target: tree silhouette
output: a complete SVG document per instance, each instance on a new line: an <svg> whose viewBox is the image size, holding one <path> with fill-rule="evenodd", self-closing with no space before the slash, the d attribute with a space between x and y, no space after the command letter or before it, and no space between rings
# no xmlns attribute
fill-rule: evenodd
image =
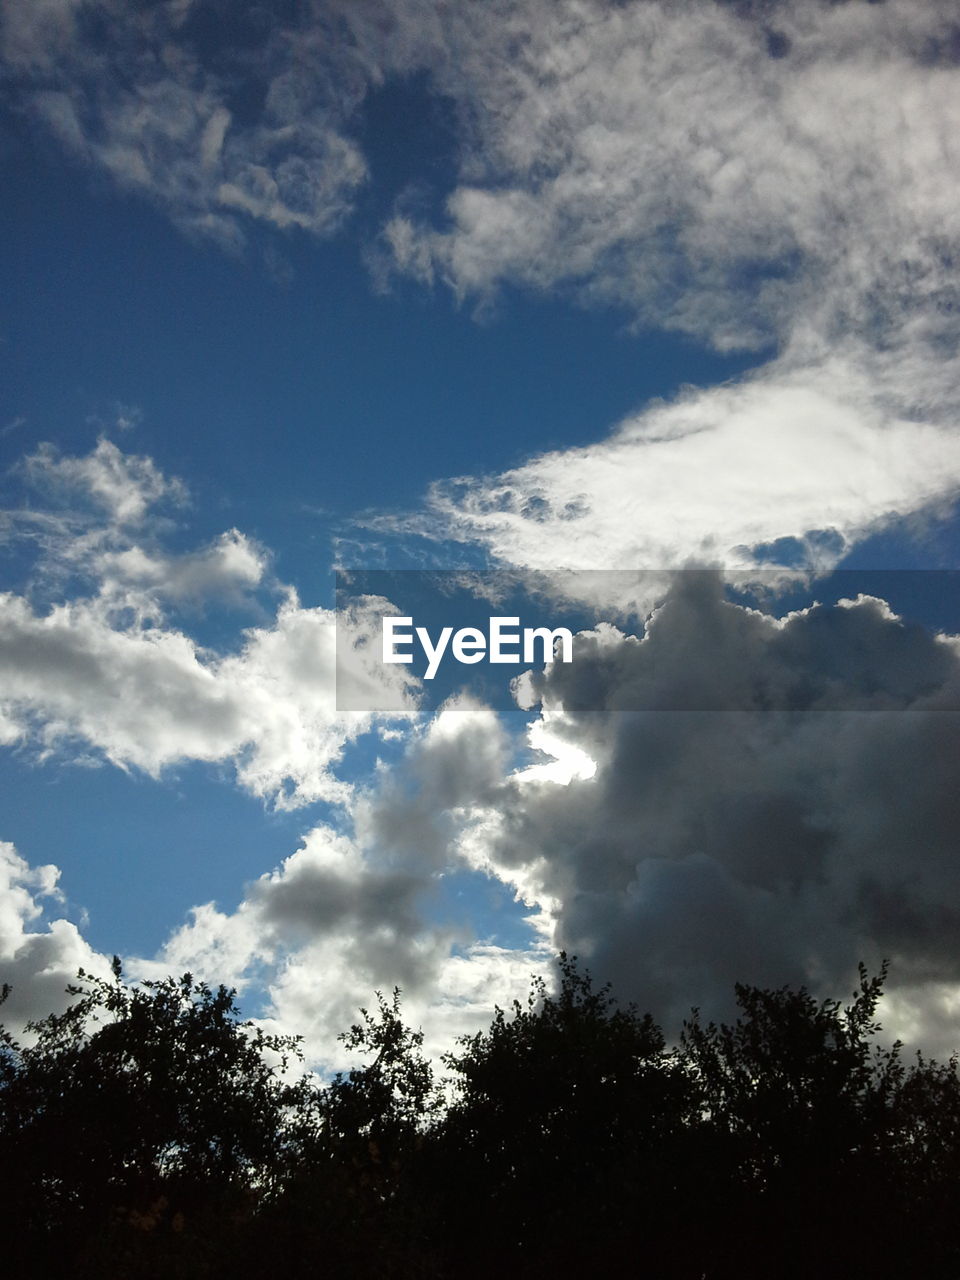
<svg viewBox="0 0 960 1280"><path fill-rule="evenodd" d="M28 1025L32 1043L20 1044L4 1031L0 1056L0 1162L4 1210L16 1224L21 1274L45 1275L70 1263L74 1274L102 1274L103 1252L132 1256L148 1238L154 1255L164 1252L156 1242L167 1241L170 1256L209 1251L227 1217L242 1217L260 1199L275 1192L310 1099L308 1083L286 1084L281 1077L298 1044L294 1038L269 1036L238 1017L234 992L221 986L215 991L186 975L131 987L124 984L117 959L112 982L79 973L81 984L67 989L76 999L65 1012ZM272 1067L264 1059L267 1051L278 1060Z"/></svg>
<svg viewBox="0 0 960 1280"><path fill-rule="evenodd" d="M955 1062L945 1067L919 1062L907 1073L900 1058L901 1043L885 1048L873 1040L881 1028L875 1016L887 969L871 979L861 964L859 988L846 1009L836 1000L817 1001L805 990L735 987L741 1015L733 1026L702 1025L696 1012L684 1028L680 1058L702 1095L693 1156L703 1173L704 1274L711 1277L842 1275L872 1277L908 1273L933 1256L960 1257L942 1229L933 1236L915 1230L921 1225L920 1203L905 1156L931 1127L933 1095L956 1116L960 1098ZM956 1161L957 1127L936 1157L929 1139L918 1161L931 1188L958 1190Z"/></svg>
<svg viewBox="0 0 960 1280"><path fill-rule="evenodd" d="M425 1137L441 1111L441 1099L429 1064L422 1055L423 1034L405 1026L400 1014L400 990L395 988L389 1001L378 991L376 1015L362 1008L360 1021L338 1037L348 1048L365 1055L369 1060L346 1073L339 1073L314 1099L316 1123L303 1137L282 1195L249 1224L244 1256L253 1275L273 1265L279 1250L287 1277L315 1277L318 1257L329 1276L411 1277L436 1275L430 1206L420 1198L417 1174Z"/></svg>
<svg viewBox="0 0 960 1280"><path fill-rule="evenodd" d="M245 1280L281 1267L286 1276L435 1280L502 1273L520 1279L610 1274L677 1280L861 1279L960 1274L960 1086L956 1061L904 1063L899 1045L879 1045L876 1012L886 970L871 979L863 969L851 1004L815 999L805 990L737 987L740 1015L733 1025L703 1024L695 1012L672 1049L650 1017L624 1007L561 953L556 994L537 978L526 1001L496 1012L489 1029L462 1039L445 1060L453 1083L444 1095L423 1056L423 1034L404 1025L397 989L341 1037L364 1061L325 1085L284 1075L298 1050L295 1038L268 1036L239 1017L233 992L183 978L126 986L117 962L112 982L82 975L68 1010L33 1024L23 1045L0 1027L0 1197L8 1224L3 1261L12 1280L52 1274L132 1280Z"/></svg>
<svg viewBox="0 0 960 1280"><path fill-rule="evenodd" d="M649 1015L641 1016L634 1007L618 1008L607 986L597 991L574 959L560 953L560 992L551 997L542 979L536 979L525 1006L515 1001L511 1017L498 1008L490 1029L461 1041L461 1050L446 1059L458 1076L458 1094L436 1139L434 1180L445 1189L444 1216L458 1273L479 1274L506 1258L514 1276L564 1274L585 1266L617 1266L630 1257L638 1234L654 1217L676 1202L676 1178L682 1176L684 1129L691 1102L688 1085ZM443 1167L457 1168L456 1180L440 1181Z"/></svg>

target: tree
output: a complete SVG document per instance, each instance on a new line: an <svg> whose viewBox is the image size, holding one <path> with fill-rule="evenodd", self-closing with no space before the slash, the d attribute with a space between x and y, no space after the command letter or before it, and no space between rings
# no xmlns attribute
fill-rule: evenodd
<svg viewBox="0 0 960 1280"><path fill-rule="evenodd" d="M113 982L80 973L80 984L67 988L76 999L65 1012L28 1025L32 1043L21 1044L4 1031L0 1059L0 1164L5 1212L18 1224L21 1274L43 1274L72 1260L73 1274L102 1274L105 1254L131 1257L148 1236L156 1260L168 1255L156 1242L163 1236L172 1255L210 1255L225 1233L220 1225L250 1212L253 1205L275 1192L312 1107L309 1082L285 1083L283 1074L298 1045L294 1038L270 1036L239 1017L233 991L194 981L190 974L127 987L115 958Z"/></svg>
<svg viewBox="0 0 960 1280"><path fill-rule="evenodd" d="M279 1254L284 1258L284 1273L290 1277L314 1277L321 1258L325 1274L346 1279L433 1276L435 1272L434 1222L429 1189L425 1199L419 1173L424 1140L440 1114L442 1104L430 1065L422 1055L423 1033L407 1027L401 1016L399 988L395 988L389 1001L377 991L377 1012L360 1009L361 1020L337 1038L348 1048L366 1055L368 1060L346 1073L338 1073L317 1097L317 1123L302 1146L283 1194L251 1225L246 1253L252 1274L261 1274Z"/></svg>
<svg viewBox="0 0 960 1280"><path fill-rule="evenodd" d="M125 986L117 963L112 982L82 976L69 1010L36 1023L25 1046L0 1028L0 1202L9 1223L4 1261L13 1280L64 1270L78 1277L124 1276L128 1280L242 1280L281 1267L289 1277L407 1280L487 1276L493 1269L520 1279L619 1273L662 1280L740 1280L960 1274L960 1084L956 1061L903 1063L899 1045L878 1046L876 1011L886 970L871 979L863 969L851 1005L813 998L806 990L737 987L740 1016L733 1025L704 1025L695 1012L674 1050L648 1015L622 1007L562 953L557 994L536 978L527 1001L496 1012L488 1030L463 1038L446 1060L455 1084L446 1102L423 1055L423 1035L403 1023L398 989L340 1038L365 1060L324 1087L283 1076L297 1040L265 1035L238 1016L233 992L183 978Z"/></svg>
<svg viewBox="0 0 960 1280"><path fill-rule="evenodd" d="M364 1007L360 1011L362 1021L337 1038L349 1049L373 1055L372 1061L335 1077L326 1093L325 1112L332 1137L347 1143L363 1138L394 1160L416 1139L436 1113L440 1105L431 1067L422 1055L423 1033L406 1027L400 1015L400 988L395 988L389 1002L377 991L378 1013L374 1017Z"/></svg>
<svg viewBox="0 0 960 1280"><path fill-rule="evenodd" d="M901 1062L899 1041L886 1048L874 1041L881 1028L875 1017L888 967L872 978L861 964L859 986L848 1008L833 1000L816 1001L804 988L771 990L739 985L735 988L741 1015L734 1025L703 1025L696 1012L684 1028L680 1058L702 1093L694 1156L703 1173L703 1274L713 1280L727 1277L888 1276L914 1273L935 1256L958 1261L954 1245L944 1255L933 1242L946 1240L942 1227L932 1234L921 1231L921 1200L914 1186L918 1174L952 1201L956 1197L960 1098L955 1062L946 1068L921 1061L908 1073ZM934 1158L933 1098L955 1119L951 1136Z"/></svg>
<svg viewBox="0 0 960 1280"><path fill-rule="evenodd" d="M560 953L560 992L551 997L542 979L535 979L525 1006L514 1001L512 1017L498 1007L490 1030L461 1040L461 1051L446 1058L458 1079L458 1090L436 1144L437 1174L457 1273L479 1274L498 1264L518 1276L569 1274L583 1267L615 1268L631 1260L635 1244L667 1204L676 1204L675 1178L682 1173L683 1127L689 1104L687 1085L653 1020L631 1006L618 1009L607 986L597 991L573 958ZM442 1168L456 1169L456 1177L440 1183Z"/></svg>

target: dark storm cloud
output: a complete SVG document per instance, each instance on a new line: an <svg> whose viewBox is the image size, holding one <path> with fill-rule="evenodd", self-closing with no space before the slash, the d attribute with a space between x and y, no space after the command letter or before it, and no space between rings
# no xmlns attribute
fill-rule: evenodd
<svg viewBox="0 0 960 1280"><path fill-rule="evenodd" d="M588 956L598 974L675 1026L694 1003L727 1015L733 982L837 984L850 976L858 959L894 961L894 981L960 981L960 712L960 656L956 642L906 625L877 600L814 608L778 620L724 601L716 574L683 574L641 640L606 629L568 665L554 663L540 681L547 723L554 738L584 750L597 764L596 774L561 785L519 780L507 786L491 854L506 876L530 881L556 905L556 944ZM640 689L650 710L621 710L635 702ZM586 700L607 710L576 710Z"/></svg>

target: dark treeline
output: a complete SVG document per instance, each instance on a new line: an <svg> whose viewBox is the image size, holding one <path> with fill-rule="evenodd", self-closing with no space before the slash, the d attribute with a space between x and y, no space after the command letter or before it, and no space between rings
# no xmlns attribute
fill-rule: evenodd
<svg viewBox="0 0 960 1280"><path fill-rule="evenodd" d="M875 1015L884 975L862 979L849 1007L788 989L737 988L741 1016L734 1026L705 1025L695 1014L672 1049L650 1017L622 1007L562 954L557 995L536 981L530 996L447 1056L456 1088L443 1094L421 1052L422 1036L403 1025L397 992L344 1036L366 1064L322 1087L306 1076L290 1084L297 1041L265 1035L240 1019L232 992L183 979L127 986L116 963L113 983L81 975L68 1011L35 1024L25 1046L0 1032L0 1162L4 1274L12 1279L60 1274L109 1280L252 1277L678 1277L684 1280L804 1277L960 1276L960 1088L955 1061L943 1066L878 1046Z"/></svg>

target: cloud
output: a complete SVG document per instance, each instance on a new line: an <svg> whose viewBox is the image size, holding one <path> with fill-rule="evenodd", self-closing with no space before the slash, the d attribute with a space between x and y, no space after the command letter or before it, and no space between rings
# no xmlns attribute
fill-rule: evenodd
<svg viewBox="0 0 960 1280"><path fill-rule="evenodd" d="M62 456L53 445L43 442L33 454L22 459L21 468L28 481L47 495L60 495L70 503L79 498L105 514L112 523L121 526L135 526L142 523L151 507L164 500L177 505L185 504L188 492L182 481L165 477L149 457L125 454L106 437L101 437L91 453L83 457Z"/></svg>
<svg viewBox="0 0 960 1280"><path fill-rule="evenodd" d="M135 544L118 551L105 551L96 556L92 567L101 582L100 595L131 600L138 595L173 602L191 602L198 606L213 603L241 603L251 591L262 584L269 561L268 555L259 545L235 528L220 535L208 546L199 551L178 555L170 555Z"/></svg>
<svg viewBox="0 0 960 1280"><path fill-rule="evenodd" d="M150 457L125 453L103 435L89 454L79 456L63 455L54 445L45 442L13 468L13 475L25 482L34 500L32 505L12 506L1 513L11 541L33 541L39 553L34 568L34 595L42 585L51 599L58 593L94 590L99 608L116 615L125 610L143 620L162 620L166 606L189 606L195 610L212 605L249 606L258 588L276 585L268 582L269 551L237 529L228 529L199 550L171 554L161 543L172 527L169 513L189 507L189 491L181 479L164 475Z"/></svg>
<svg viewBox="0 0 960 1280"><path fill-rule="evenodd" d="M2 73L23 109L54 136L75 159L108 174L118 186L153 200L187 233L213 238L230 251L245 244L244 224L253 219L280 229L298 227L318 235L328 235L342 221L366 175L366 162L341 125L357 94L356 74L331 79L323 23L286 25L264 7L232 13L227 22L217 13L219 45L214 55L202 33L209 6L201 3L151 5L104 0L92 6L56 0L28 7L6 0L2 8Z"/></svg>
<svg viewBox="0 0 960 1280"><path fill-rule="evenodd" d="M584 447L545 454L501 475L442 482L431 487L424 515L380 520L381 528L412 530L484 545L499 563L539 569L671 568L692 561L721 563L732 569L783 564L777 540L792 539L802 563L824 566L836 563L851 546L884 525L895 513L949 506L960 481L960 438L946 409L921 420L906 411L892 412L881 385L864 377L853 360L838 353L816 368L799 369L779 360L737 384L683 393L671 402L655 404L620 424L607 439ZM892 383L896 363L886 376Z"/></svg>
<svg viewBox="0 0 960 1280"><path fill-rule="evenodd" d="M155 957L126 956L123 969L128 982L190 972L209 982L239 987L245 1013L254 1013L262 1001L258 1022L270 1029L303 1036L307 1064L326 1073L355 1065L355 1059L336 1040L374 1000L374 992L402 986L404 1019L425 1031L427 1052L438 1062L459 1034L472 1034L491 1019L496 1004L505 1005L527 985L531 972L548 970L546 948L512 949L477 940L454 949L450 927L428 921L422 910L433 880L421 871L379 868L374 855L323 825L308 832L299 849L274 870L252 882L235 912L223 913L212 902L195 907ZM110 960L91 948L75 925L60 917L39 928L45 902L60 903L58 867L31 867L11 844L0 841L0 969L12 991L0 1011L0 1019L13 1034L21 1035L27 1022L67 1008L66 986L76 981L78 970L110 978Z"/></svg>
<svg viewBox="0 0 960 1280"><path fill-rule="evenodd" d="M447 200L447 227L413 226L400 217L389 230L404 266L444 278L461 294L483 293L510 280L541 288L567 283L589 298L624 305L644 323L704 336L720 348L761 346L795 333L799 315L832 338L854 329L889 335L910 318L955 325L944 305L955 290L949 255L960 228L949 176L959 158L955 60L935 54L948 48L952 17L947 4L894 0L882 6L824 4L817 0L765 7L646 3L510 1L453 19L447 26L446 58L436 60L436 82L470 114L460 184Z"/></svg>
<svg viewBox="0 0 960 1280"><path fill-rule="evenodd" d="M896 516L941 506L958 491L957 276L960 223L951 176L960 164L960 98L949 5L898 0L882 5L821 3L757 5L511 1L451 16L432 55L435 84L457 104L462 122L460 179L440 220L419 222L399 211L383 233L398 270L488 307L503 286L518 286L624 310L636 328L674 329L721 350L757 350L769 362L738 384L682 393L670 403L649 405L593 446L541 455L504 474L438 483L428 495L428 514L384 523L484 545L501 564L601 568L677 566L692 557L734 566L749 562L778 539L792 539L809 561L830 561Z"/></svg>
<svg viewBox="0 0 960 1280"><path fill-rule="evenodd" d="M357 1018L359 1008L371 1006L373 991L402 987L405 1020L425 1029L427 1051L438 1059L459 1034L473 1033L492 1016L495 1003L506 1004L527 982L532 972L546 969L548 954L544 947L504 948L481 939L463 939L436 914L437 871L429 859L408 848L400 859L375 845L366 847L324 825L307 832L300 848L279 867L249 884L235 913L220 913L212 903L194 909L190 922L174 932L156 959L130 961L131 970L145 976L184 969L243 987L258 986L264 995L263 1022L304 1036L307 1060L324 1070L342 1069L353 1062L336 1040Z"/></svg>
<svg viewBox="0 0 960 1280"><path fill-rule="evenodd" d="M418 865L438 870L457 861L459 845L468 838L472 817L482 818L497 794L510 755L510 742L505 726L494 712L466 696L450 699L430 722L413 727L407 737L403 759L390 771L381 771L371 786L357 789L350 812L361 843L377 850L379 858L387 862L415 860Z"/></svg>
<svg viewBox="0 0 960 1280"><path fill-rule="evenodd" d="M407 1019L425 1028L430 1052L438 1053L524 990L531 972L546 972L555 946L580 954L596 976L676 1030L694 1003L711 1017L730 1017L734 982L804 984L831 995L853 980L857 961L893 960L886 1027L943 1054L958 1041L960 893L955 855L960 641L907 625L882 601L869 596L776 616L725 600L718 573L682 573L639 637L606 625L578 640L572 665L553 664L531 680L542 707L529 723L529 743L542 765L521 760L507 721L463 698L408 734L401 757L343 796L342 827L314 826L284 864L247 885L237 910L199 905L155 957L127 960L135 977L184 970L242 986L247 1004L259 993L267 1025L306 1034L309 1061L329 1071L348 1062L335 1040L376 990L402 986ZM531 911L527 945L502 946L466 930L446 885L464 874L481 874L524 899ZM18 919L33 908L21 888L12 910ZM31 882L52 887L56 877L47 869Z"/></svg>
<svg viewBox="0 0 960 1280"><path fill-rule="evenodd" d="M128 969L140 977L184 970L241 987L247 1006L252 998L262 999L261 1020L270 1027L304 1035L307 1060L325 1072L354 1064L336 1037L357 1020L359 1007L370 1007L374 991L402 987L405 1020L424 1029L427 1051L438 1061L460 1034L474 1033L491 1018L496 1004L505 1005L526 988L531 974L549 970L548 941L531 928L528 945L501 946L463 924L462 905L447 889L448 876L467 874L474 863L470 846L479 836L470 819L485 822L485 807L501 784L508 765L507 740L495 715L465 700L452 702L406 737L403 756L392 766L380 765L366 786L357 785L344 808L340 829L324 824L309 829L297 850L280 865L247 885L237 910L223 913L212 902L196 907L154 958L129 958Z"/></svg>
<svg viewBox="0 0 960 1280"><path fill-rule="evenodd" d="M716 575L690 574L681 578L640 641L609 626L576 649L572 665L554 664L538 678L549 735L593 762L562 785L531 769L506 780L484 833L489 866L554 912L556 944L587 957L596 974L676 1028L694 1002L710 1016L729 1016L734 982L807 984L824 993L844 989L861 957L874 966L888 956L898 999L930 984L930 999L914 1015L929 1043L957 1045L960 1029L942 994L957 989L960 884L955 854L960 642L908 627L880 601L865 597L830 608L816 606L778 620L723 600Z"/></svg>
<svg viewBox="0 0 960 1280"><path fill-rule="evenodd" d="M420 69L457 119L460 172L442 219L422 222L399 208L382 235L396 269L485 308L515 286L615 308L638 328L664 327L721 350L756 350L767 363L741 381L646 406L592 446L535 457L506 474L437 484L410 528L481 544L499 564L529 567L671 567L697 557L734 568L797 559L825 566L903 513L944 510L958 490L957 288L959 99L952 8L942 0L751 5L528 0L450 7L414 0L311 4L283 23L259 7L231 19L213 59L199 36L203 6L6 2L3 45L8 91L77 159L156 203L183 229L237 249L251 224L329 235L345 218L368 170L350 131L369 87ZM800 982L833 992L859 957L894 959L894 1007L929 1040L956 1041L957 913L956 642L912 632L871 598L775 620L724 602L708 574L677 588L641 638L599 628L576 661L532 680L544 703L529 742L551 759L515 767L509 734L485 709L465 703L412 733L402 763L358 791L335 774L344 745L373 722L336 713L332 615L283 593L271 622L246 630L232 652L210 653L169 619L170 604L272 588L267 553L237 530L180 557L163 549L155 510L186 496L151 463L102 441L86 459L38 450L25 473L68 505L6 516L12 537L30 528L50 582L58 563L83 580L83 592L42 608L35 595L0 600L1 734L65 751L76 740L117 764L157 774L183 760L230 762L242 787L282 805L339 800L352 826L350 837L317 828L284 866L252 885L236 913L202 905L158 960L250 976L270 966L271 1015L327 1044L374 986L401 981L438 1025L463 1025L534 956L467 940L429 916L430 895L446 871L471 867L497 876L553 920L555 942L586 954L599 975L676 1025L692 1001L725 1016L733 981ZM23 929L45 884L9 856L14 954L80 955L72 925L33 935ZM866 710L842 710L855 683Z"/></svg>
<svg viewBox="0 0 960 1280"><path fill-rule="evenodd" d="M192 761L232 764L240 786L280 807L295 807L318 800L343 801L350 788L334 774L345 745L372 728L373 716L336 710L336 618L333 610L301 607L295 592L268 577L269 553L234 528L199 550L172 555L163 548L157 504L186 501L181 481L164 476L149 457L126 455L104 438L89 455L72 458L43 445L18 470L43 497L60 499L60 507L11 511L11 538L27 534L40 544L40 556L26 594L0 593L0 723L4 740L38 744L46 753L93 752L121 768L138 768L156 777L166 769ZM233 649L211 652L169 618L169 609L248 605L257 590L267 598L257 606L269 621L241 632ZM382 701L408 715L414 708L415 684L403 673L383 668L358 648L347 667L362 681L386 680L391 688ZM360 606L354 618L340 621L341 640L370 631L370 619Z"/></svg>
<svg viewBox="0 0 960 1280"><path fill-rule="evenodd" d="M435 536L481 543L503 564L673 567L693 556L739 566L786 538L811 560L832 560L893 518L948 503L960 480L955 441L960 398L956 372L958 214L951 177L960 164L957 77L949 4L899 0L880 5L802 0L789 6L512 0L449 9L419 0L323 1L282 18L252 9L223 26L215 59L200 37L205 5L121 6L104 2L97 36L72 3L9 7L4 49L15 92L74 152L162 204L181 226L237 246L250 220L327 234L344 218L367 167L351 135L369 90L416 71L445 102L457 128L458 178L441 219L417 222L400 209L384 227L383 244L398 271L449 285L457 296L487 306L505 284L625 309L636 326L674 329L723 350L750 348L773 358L741 384L681 395L669 405L650 405L591 447L541 456L505 474L436 485L425 513L402 523Z"/></svg>
<svg viewBox="0 0 960 1280"><path fill-rule="evenodd" d="M337 713L335 694L335 623L332 611L302 608L292 593L279 609L273 626L247 629L240 652L223 656L210 655L185 633L166 626L115 624L97 601L72 601L38 615L25 600L9 593L0 595L0 662L4 713L25 737L35 737L49 750L69 750L78 741L119 767L136 767L156 777L166 768L192 761L233 763L240 786L284 809L320 800L342 801L349 788L332 774L345 744L370 728L372 717L358 713Z"/></svg>
<svg viewBox="0 0 960 1280"><path fill-rule="evenodd" d="M866 596L775 616L726 600L718 573L682 573L639 637L606 624L575 643L573 664L553 664L532 678L541 714L528 722L529 744L539 764L520 759L507 721L473 702L452 703L408 736L402 758L356 791L346 809L351 835L316 828L280 869L249 886L240 910L230 917L206 909L169 944L177 959L230 957L243 974L270 965L268 1017L307 1031L313 1051L329 1065L340 1062L332 1042L372 987L403 986L411 1015L429 1029L430 1044L481 1025L490 1007L464 997L471 984L504 1004L525 988L529 972L547 972L550 951L564 947L675 1033L694 1004L708 1017L731 1018L735 982L805 985L821 995L841 993L855 981L857 961L892 960L886 1028L943 1055L960 1042L960 918L957 862L960 641L906 624L881 600ZM454 928L443 886L452 874L482 874L528 904L528 943L512 950Z"/></svg>
<svg viewBox="0 0 960 1280"><path fill-rule="evenodd" d="M14 1035L20 1035L26 1022L64 1009L69 1001L64 988L76 979L79 967L101 976L110 976L108 959L92 950L72 923L62 918L50 921L44 930L31 931L30 927L44 915L43 899L59 901L61 896L57 887L60 872L53 864L31 868L10 842L0 841L0 961L4 982L10 985L11 991L0 1012L3 1023Z"/></svg>

